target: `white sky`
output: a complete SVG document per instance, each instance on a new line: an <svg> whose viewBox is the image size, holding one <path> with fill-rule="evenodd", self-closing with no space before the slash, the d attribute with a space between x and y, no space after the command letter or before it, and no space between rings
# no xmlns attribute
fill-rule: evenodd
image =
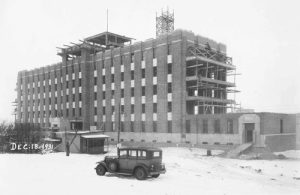
<svg viewBox="0 0 300 195"><path fill-rule="evenodd" d="M24 69L30 69L55 63L61 60L56 54L56 47L102 32L106 30L106 9L109 8L109 31L135 38L140 41L155 37L155 13L168 6L175 11L175 28L190 30L196 33L226 44L228 49L228 55L233 57L233 61L237 68L237 72L243 74L237 78L237 87L242 92L237 95L237 101L242 103L242 107L255 109L255 111L294 113L300 112L300 59L299 55L300 41L300 1L294 0L264 0L250 1L228 0L224 1L220 0L187 0L183 1L157 0L146 1L140 0L133 1L93 0L76 1L72 0L68 1L56 0L47 1L37 0L18 1L14 0L0 0L0 52L1 60L0 83L1 94L0 99L0 120L13 120L12 112L13 108L11 103L16 97L15 89L17 76L17 72Z"/></svg>

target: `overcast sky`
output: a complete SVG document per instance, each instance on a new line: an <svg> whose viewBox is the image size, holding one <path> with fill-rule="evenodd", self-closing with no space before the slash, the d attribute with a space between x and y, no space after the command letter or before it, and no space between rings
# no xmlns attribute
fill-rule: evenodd
<svg viewBox="0 0 300 195"><path fill-rule="evenodd" d="M140 41L150 38L155 38L155 13L168 7L175 12L175 28L190 30L197 34L202 35L226 44L228 49L228 55L233 57L233 61L237 68L237 72L242 74L237 78L237 89L242 90L236 97L238 103L242 102L242 107L255 109L255 111L294 113L300 113L300 14L299 10L300 4L298 0L259 0L255 1L223 0L194 0L180 0L176 1L160 0L142 1L144 0L129 1L97 0L71 1L53 0L46 1L40 0L32 1L0 0L0 52L1 60L0 83L1 94L0 99L0 120L12 120L12 103L16 97L15 89L18 71L25 69L29 70L34 68L52 64L61 61L60 57L56 55L56 47L75 42L85 37L106 31L106 9L109 9L109 31L134 38Z"/></svg>

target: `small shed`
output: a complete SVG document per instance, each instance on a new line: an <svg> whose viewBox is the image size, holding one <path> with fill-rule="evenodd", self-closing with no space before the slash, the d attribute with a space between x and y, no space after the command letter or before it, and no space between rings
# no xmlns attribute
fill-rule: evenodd
<svg viewBox="0 0 300 195"><path fill-rule="evenodd" d="M109 152L108 151L109 148L108 141L109 136L102 134L88 134L84 135L81 135L80 142L80 149L82 153L96 154Z"/></svg>

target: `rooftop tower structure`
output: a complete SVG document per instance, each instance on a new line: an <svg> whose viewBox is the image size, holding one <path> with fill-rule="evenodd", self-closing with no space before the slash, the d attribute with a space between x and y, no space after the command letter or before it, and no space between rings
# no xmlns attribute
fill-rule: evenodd
<svg viewBox="0 0 300 195"><path fill-rule="evenodd" d="M168 9L164 13L163 9L160 16L157 16L156 14L156 37L157 37L163 34L169 33L173 31L174 31L174 10L172 13L168 11L170 10Z"/></svg>

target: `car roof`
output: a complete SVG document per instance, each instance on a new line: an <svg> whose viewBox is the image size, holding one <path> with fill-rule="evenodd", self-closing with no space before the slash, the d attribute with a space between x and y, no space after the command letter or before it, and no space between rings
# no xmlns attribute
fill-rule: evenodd
<svg viewBox="0 0 300 195"><path fill-rule="evenodd" d="M151 147L141 147L130 146L126 147L122 147L118 149L124 150L128 149L133 150L140 150L155 151L163 151L159 148Z"/></svg>

